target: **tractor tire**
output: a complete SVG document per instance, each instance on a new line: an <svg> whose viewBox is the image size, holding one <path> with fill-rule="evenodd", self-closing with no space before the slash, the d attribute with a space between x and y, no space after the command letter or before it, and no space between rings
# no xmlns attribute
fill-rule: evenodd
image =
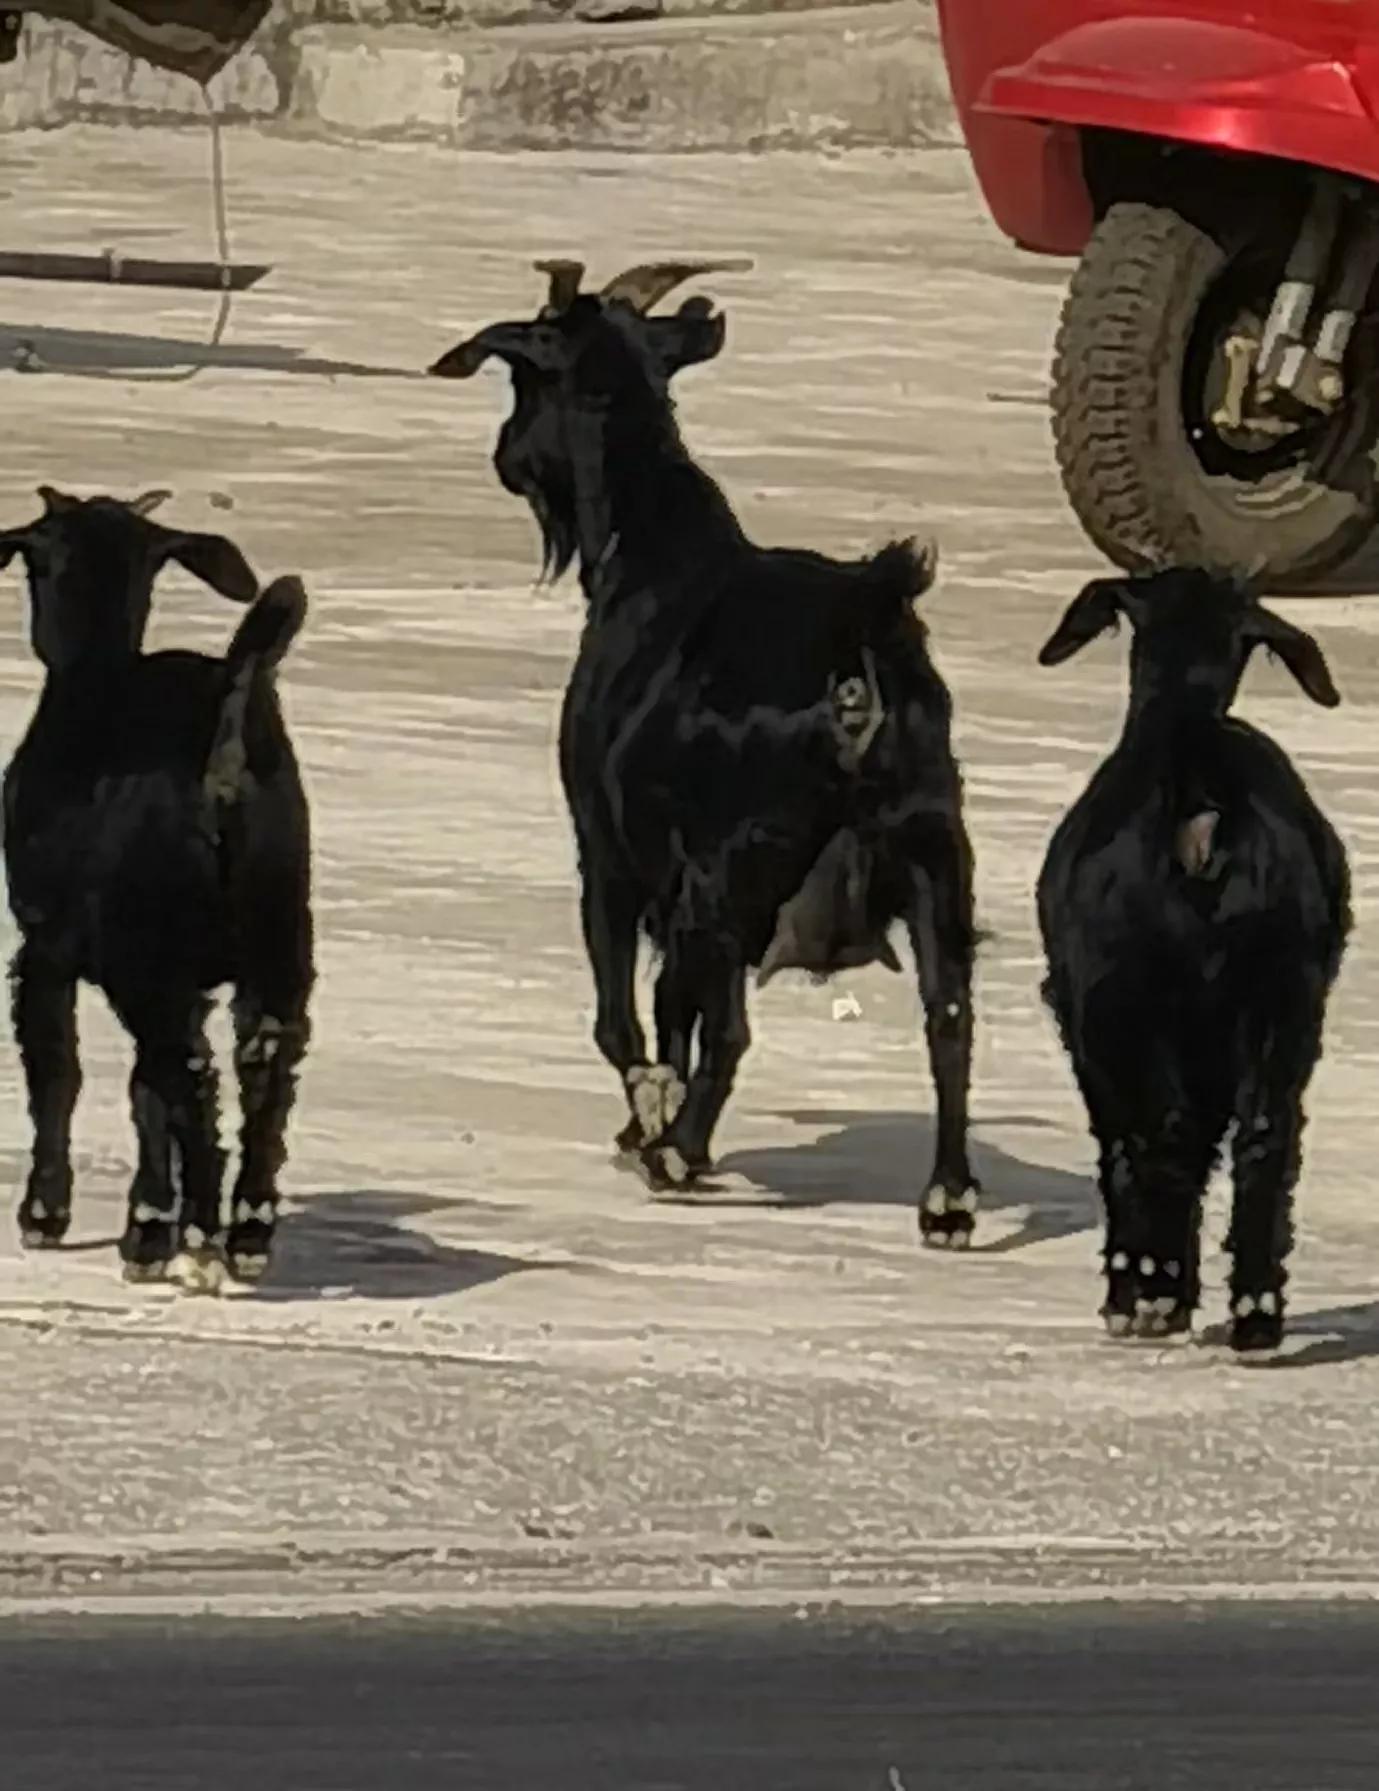
<svg viewBox="0 0 1379 1791"><path fill-rule="evenodd" d="M1056 343L1051 403L1057 456L1067 496L1088 536L1113 562L1130 571L1181 563L1249 574L1262 590L1302 589L1351 557L1373 530L1379 505L1373 457L1379 418L1368 381L1330 417L1304 422L1286 437L1252 441L1247 452L1220 433L1211 402L1211 381L1221 384L1222 343L1246 312L1261 327L1288 248L1287 241L1230 249L1170 206L1120 202L1110 207L1094 232L1069 288Z"/></svg>

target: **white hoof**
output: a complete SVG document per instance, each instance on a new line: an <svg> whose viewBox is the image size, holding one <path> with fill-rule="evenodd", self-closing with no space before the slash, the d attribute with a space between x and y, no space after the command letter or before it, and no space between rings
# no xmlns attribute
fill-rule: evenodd
<svg viewBox="0 0 1379 1791"><path fill-rule="evenodd" d="M629 1073L628 1086L634 1114L647 1141L652 1142L666 1132L678 1114L685 1098L685 1087L671 1067L659 1064Z"/></svg>
<svg viewBox="0 0 1379 1791"><path fill-rule="evenodd" d="M185 1291L194 1294L217 1295L222 1291L229 1273L226 1263L220 1254L203 1246L195 1249L184 1249L173 1260L168 1270L169 1278Z"/></svg>

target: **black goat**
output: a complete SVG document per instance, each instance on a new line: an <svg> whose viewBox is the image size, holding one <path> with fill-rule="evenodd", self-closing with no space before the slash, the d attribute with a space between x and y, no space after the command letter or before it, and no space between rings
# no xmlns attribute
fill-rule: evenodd
<svg viewBox="0 0 1379 1791"><path fill-rule="evenodd" d="M274 686L274 669L303 623L307 597L298 579L280 578L263 591L239 550L221 536L164 529L148 515L167 494L149 493L129 506L105 497L83 501L43 487L44 515L29 526L0 533L0 568L20 554L28 569L34 650L47 672L36 712L4 778L4 851L11 904L23 938L12 968L14 1025L27 1079L35 1148L19 1220L26 1244L56 1245L68 1231L71 1209L70 1127L80 1083L75 1014L77 981L100 986L137 1046L130 1092L139 1153L120 1250L129 1279L155 1279L170 1271L190 1287L218 1287L226 1264L239 1279L255 1280L265 1267L275 1221L284 1134L307 1037L312 964L308 810ZM155 575L171 559L247 609L224 660L187 652L142 653ZM204 1031L212 989L231 982L242 1114L241 1158L228 1231L223 1222L217 1079Z"/></svg>
<svg viewBox="0 0 1379 1791"><path fill-rule="evenodd" d="M1301 1167L1302 1099L1320 1053L1325 1009L1351 924L1345 851L1280 746L1228 712L1250 653L1262 644L1279 658L1314 702L1332 707L1340 700L1316 641L1258 604L1242 586L1203 572L1172 569L1132 580L1095 580L1072 604L1039 656L1043 665L1058 665L1124 616L1133 628L1128 716L1119 743L1055 832L1038 883L1038 912L1050 972L1044 990L1070 1056L1099 1149L1099 1180L1106 1211L1104 1320L1112 1335L1161 1335L1188 1329L1200 1297L1199 1232L1202 1196L1227 1131L1233 1127L1232 1344L1239 1350L1274 1349L1282 1338L1292 1192Z"/></svg>
<svg viewBox="0 0 1379 1791"><path fill-rule="evenodd" d="M938 1106L936 1162L921 1208L922 1234L935 1244L966 1244L978 1200L967 1152L973 951L972 864L950 738L951 702L912 606L934 578L935 554L893 543L869 559L842 563L811 552L760 548L746 538L722 492L682 445L668 389L673 375L720 352L725 322L705 299L689 299L673 317L646 314L674 285L714 264L667 264L631 270L596 295L579 294L580 265L549 262L550 299L535 321L496 324L449 351L429 371L464 379L495 355L510 368L516 400L494 453L500 482L529 503L543 532L546 570L556 576L578 556L588 617L561 716L560 764L581 864L583 928L597 991L596 1044L622 1078L631 1114L618 1146L636 1152L653 1187L686 1185L708 1167L711 1138L749 1041L745 973L799 967L818 975L876 959L898 969L886 929L903 918L916 948ZM654 1002L659 1062L650 1063L634 997L634 968L642 929L661 955Z"/></svg>

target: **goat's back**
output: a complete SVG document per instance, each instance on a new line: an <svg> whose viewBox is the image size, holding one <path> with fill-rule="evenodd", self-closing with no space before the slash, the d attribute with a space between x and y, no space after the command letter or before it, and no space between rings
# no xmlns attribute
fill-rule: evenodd
<svg viewBox="0 0 1379 1791"><path fill-rule="evenodd" d="M1333 965L1349 926L1349 876L1343 845L1281 746L1246 723L1225 719L1184 729L1158 740L1129 731L1054 833L1038 885L1040 923L1052 962L1076 952L1088 966L1139 962L1164 975L1199 973L1209 961L1261 967L1277 952L1308 952ZM1208 850L1184 860L1183 825L1202 821Z"/></svg>
<svg viewBox="0 0 1379 1791"><path fill-rule="evenodd" d="M230 974L225 958L227 829L205 776L227 686L225 661L189 652L167 652L138 659L105 682L50 679L5 777L5 858L12 905L25 933L41 935L72 972L107 986L116 974L144 974L149 964L183 965L194 979L209 985ZM271 682L253 691L244 728L249 790L286 784L290 801L301 797L297 771Z"/></svg>

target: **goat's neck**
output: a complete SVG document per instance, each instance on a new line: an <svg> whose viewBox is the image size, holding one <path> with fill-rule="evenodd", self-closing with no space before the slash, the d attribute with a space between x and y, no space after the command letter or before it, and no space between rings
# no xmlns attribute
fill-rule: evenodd
<svg viewBox="0 0 1379 1791"><path fill-rule="evenodd" d="M1192 781L1202 766L1211 761L1210 742L1217 736L1225 718L1217 702L1210 697L1176 690L1171 693L1157 694L1130 706L1120 741L1120 753L1150 781Z"/></svg>
<svg viewBox="0 0 1379 1791"><path fill-rule="evenodd" d="M697 466L681 439L669 401L649 391L619 405L582 409L571 422L571 446L575 477L576 534L583 588L591 606L604 607L627 590L664 582L669 564L681 578L690 566L698 567L744 539L728 502L710 476Z"/></svg>
<svg viewBox="0 0 1379 1791"><path fill-rule="evenodd" d="M109 709L112 695L123 686L139 661L139 655L113 651L83 654L64 667L46 669L40 697L41 702L50 708L78 712L91 719Z"/></svg>

